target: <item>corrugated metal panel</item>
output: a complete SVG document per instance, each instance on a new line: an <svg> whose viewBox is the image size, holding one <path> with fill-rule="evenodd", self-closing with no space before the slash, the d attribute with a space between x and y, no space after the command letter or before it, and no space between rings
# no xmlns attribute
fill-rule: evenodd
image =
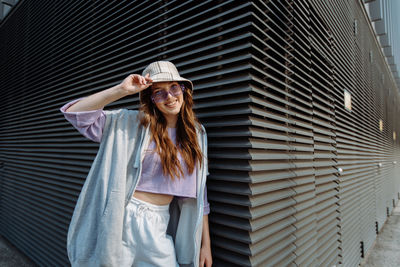
<svg viewBox="0 0 400 267"><path fill-rule="evenodd" d="M206 123L210 141L210 167L215 170L211 175L212 179L208 184L209 189L219 193L209 196L214 202L214 209L228 216L244 216L244 212L238 209L237 205L245 206L250 212L247 240L242 240L242 244L221 237L231 236L239 230L231 229L233 217L222 218L216 214L210 218L218 218L221 225L218 229L214 228L214 240L217 266L229 266L236 264L243 266L273 266L277 264L289 264L294 258L295 227L292 225L295 221L294 197L296 193L292 188L295 184L295 173L289 173L285 170L294 167L295 156L288 152L297 146L289 142L295 140L286 134L291 131L287 124L290 112L287 106L292 105L286 97L290 94L285 84L285 78L280 74L281 70L287 68L288 60L277 44L287 41L280 35L287 35L281 24L281 20L287 20L285 6L266 5L260 1L253 4L253 38L251 51L253 58L249 62L249 76L253 81L250 87L251 91L248 97L238 95L238 99L247 100L246 106L233 105L224 99L220 102L221 110L215 108L203 115L225 116L218 124L213 118L210 124ZM229 181L239 181L235 171L242 172L241 183L247 182L249 189L241 194L249 195L242 199L236 190L228 190L230 195L218 191L214 179ZM227 165L226 157L235 159ZM232 148L232 144L237 147L243 147L242 151ZM207 100L208 108L215 105ZM247 143L241 143L240 138L244 138ZM229 230L232 234L226 234Z"/></svg>
<svg viewBox="0 0 400 267"><path fill-rule="evenodd" d="M8 66L0 70L1 86L0 125L0 219L1 233L39 265L68 265L65 247L67 228L80 190L98 148L97 144L87 141L67 123L58 110L67 101L105 89L118 83L129 73L139 73L151 61L164 59L174 61L183 76L194 81L196 112L208 131L210 175L207 183L211 205L210 225L214 266L357 266L369 249L399 196L400 179L399 174L400 157L399 138L393 141L393 132L400 133L399 94L370 31L360 1L165 1L88 1L50 2L25 0L2 22L0 29L2 66ZM107 109L124 107L134 109L138 107L138 97L128 97L109 105ZM351 92L353 110L349 111L344 108L344 90ZM379 131L379 120L383 121L384 131Z"/></svg>
<svg viewBox="0 0 400 267"><path fill-rule="evenodd" d="M336 123L333 91L334 76L332 58L332 36L325 22L316 11L312 7L311 26L312 32L311 39L312 63L311 74L313 94L314 132L314 149L316 197L317 231L317 251L316 249L317 262L316 266L332 266L337 264L339 255L338 244L339 237L338 232L338 189L336 139Z"/></svg>
<svg viewBox="0 0 400 267"><path fill-rule="evenodd" d="M381 80L382 66L379 70L379 79L371 69L378 64L383 64L382 58L377 56L373 57L374 62L370 60L371 55L379 55L379 51L371 47L374 43L360 8L359 3L355 2L315 2L316 8L324 13L327 24L331 23L337 27L331 27L334 43L333 63L335 67L335 88L336 92L335 106L337 129L338 168L345 170L339 178L340 192L339 196L340 226L340 234L341 263L345 266L356 266L362 257L372 245L376 235L375 229L376 223L375 213L386 215L386 208L377 206L380 199L384 198L385 193L381 184L382 179L377 178L377 172L381 172L382 167L378 169L378 164L381 159L380 155L383 151L388 152L388 147L382 141L388 138L380 133L378 125L379 119L384 119L380 113L385 104L378 106L369 103L376 103L383 100L376 99L384 87L376 81ZM352 95L353 109L350 113L343 108L343 89L349 90ZM381 217L381 221L385 221L386 217ZM358 31L353 28L358 25ZM386 173L381 177L387 177ZM375 195L375 199L370 197ZM354 23L355 19L358 23Z"/></svg>
<svg viewBox="0 0 400 267"><path fill-rule="evenodd" d="M361 193L359 204L360 219L359 223L360 233L360 238L359 242L361 252L360 257L364 257L367 250L371 247L376 236L374 212L375 208L374 199L370 196L374 196L373 178L376 171L376 160L374 156L377 152L375 147L376 143L375 137L379 130L376 123L375 112L372 105L363 105L359 105L360 115L357 116L358 126L360 135L358 147L358 169L361 179L358 183L357 191ZM375 59L375 53L370 45L371 40L368 36L368 28L367 24L357 25L359 33L356 35L355 46L355 50L357 61L355 61L356 78L355 89L356 93L354 98L359 99L359 102L367 102L374 103L372 86L371 81L371 72L372 63ZM356 21L362 21L363 17L361 10L354 8Z"/></svg>

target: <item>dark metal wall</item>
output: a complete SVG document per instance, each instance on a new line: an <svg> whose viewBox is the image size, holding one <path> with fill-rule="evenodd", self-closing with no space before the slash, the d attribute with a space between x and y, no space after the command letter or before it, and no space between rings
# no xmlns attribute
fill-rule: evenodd
<svg viewBox="0 0 400 267"><path fill-rule="evenodd" d="M215 266L286 266L292 264L300 266L357 266L372 245L399 196L400 182L399 166L400 158L399 138L392 133L400 134L400 96L371 31L361 1L343 1L290 0L282 1L36 1L22 0L0 26L0 95L0 233L14 244L39 265L68 265L65 247L67 228L79 193L98 148L97 144L87 140L69 125L58 110L67 101L112 87L130 73L140 73L148 63L157 60L172 60L183 75L194 82L196 111L207 130L209 138L210 175L207 183L211 207L210 226ZM126 97L105 108L138 108L138 97ZM344 108L344 90L352 95L352 111ZM381 119L383 124L382 132L379 127Z"/></svg>

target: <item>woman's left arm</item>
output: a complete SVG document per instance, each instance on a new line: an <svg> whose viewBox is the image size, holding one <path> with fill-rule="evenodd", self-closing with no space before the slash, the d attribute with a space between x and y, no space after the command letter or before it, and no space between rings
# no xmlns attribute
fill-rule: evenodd
<svg viewBox="0 0 400 267"><path fill-rule="evenodd" d="M200 254L200 267L210 267L213 265L212 264L211 244L209 230L208 215L204 215L203 218L203 223L202 238Z"/></svg>

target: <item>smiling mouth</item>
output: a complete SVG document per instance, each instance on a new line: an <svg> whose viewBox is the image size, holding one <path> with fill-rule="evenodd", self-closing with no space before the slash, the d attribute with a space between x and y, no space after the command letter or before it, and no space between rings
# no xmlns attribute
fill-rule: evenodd
<svg viewBox="0 0 400 267"><path fill-rule="evenodd" d="M173 107L177 104L177 100L173 101L167 104L164 104L168 107Z"/></svg>

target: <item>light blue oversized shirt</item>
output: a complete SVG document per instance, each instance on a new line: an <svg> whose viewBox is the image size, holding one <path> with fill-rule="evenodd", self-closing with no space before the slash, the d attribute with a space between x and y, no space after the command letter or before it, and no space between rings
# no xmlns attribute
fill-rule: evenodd
<svg viewBox="0 0 400 267"><path fill-rule="evenodd" d="M144 148L148 146L150 138L149 129L139 125L139 112L135 110L119 109L117 110L105 111L107 116L99 149L90 170L78 199L71 221L68 232L67 244L68 256L73 266L116 266L121 253L124 210L138 183L142 168L142 162L144 154ZM204 157L202 166L197 168L197 198L174 199L170 205L170 221L168 227L168 232L174 239L176 255L180 266L198 266L201 243L204 205L204 194L208 165L206 157L207 153L207 139L204 127L200 125L197 130L198 141Z"/></svg>

